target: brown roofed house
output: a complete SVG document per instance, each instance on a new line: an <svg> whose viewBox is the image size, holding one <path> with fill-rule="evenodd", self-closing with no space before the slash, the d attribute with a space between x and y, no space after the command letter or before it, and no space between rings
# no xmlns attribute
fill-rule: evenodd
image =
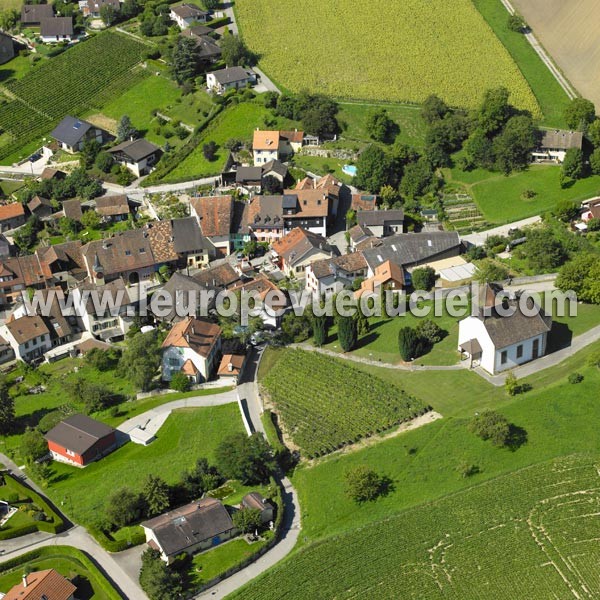
<svg viewBox="0 0 600 600"><path fill-rule="evenodd" d="M146 521L141 524L145 532L147 543L159 551L163 560L169 564L178 555L184 552L190 554L213 547L235 536L237 532L229 513L220 500L213 498L204 498Z"/></svg>
<svg viewBox="0 0 600 600"><path fill-rule="evenodd" d="M24 4L21 9L21 24L25 26L39 26L42 20L45 19L54 17L53 5L49 4Z"/></svg>
<svg viewBox="0 0 600 600"><path fill-rule="evenodd" d="M75 593L77 589L73 583L64 577L54 569L50 569L23 574L21 582L12 587L2 598L5 600L75 600Z"/></svg>
<svg viewBox="0 0 600 600"><path fill-rule="evenodd" d="M117 447L116 431L111 427L101 422L82 414L74 414L59 423L45 435L51 455L56 460L83 467L94 461L98 460L112 451Z"/></svg>
<svg viewBox="0 0 600 600"><path fill-rule="evenodd" d="M129 169L137 178L150 172L160 157L161 151L159 147L144 139L141 138L133 140L127 140L109 149L108 151L117 163L123 165Z"/></svg>
<svg viewBox="0 0 600 600"><path fill-rule="evenodd" d="M227 354L223 356L217 372L219 379L231 381L235 384L237 384L244 367L246 359L246 355L232 354Z"/></svg>
<svg viewBox="0 0 600 600"><path fill-rule="evenodd" d="M126 195L116 195L112 196L104 196L96 199L96 211L101 217L104 222L113 222L127 220L130 213L130 207L128 199Z"/></svg>
<svg viewBox="0 0 600 600"><path fill-rule="evenodd" d="M272 245L272 252L280 258L280 268L288 275L294 274L301 277L310 263L324 258L333 257L333 251L324 237L298 227L296 227L281 239L276 241Z"/></svg>
<svg viewBox="0 0 600 600"><path fill-rule="evenodd" d="M0 205L0 232L8 231L19 227L25 223L25 211L23 205L19 202L14 202L8 204Z"/></svg>
<svg viewBox="0 0 600 600"><path fill-rule="evenodd" d="M44 320L38 315L31 316L27 315L6 322L0 329L0 334L12 347L16 357L24 361L29 362L39 359L52 347L50 332Z"/></svg>
<svg viewBox="0 0 600 600"><path fill-rule="evenodd" d="M188 378L194 383L198 383L208 380L214 372L217 366L217 359L221 349L221 328L217 325L206 320L193 317L186 317L172 327L162 345L162 376L164 381L170 381L173 375L181 371L185 363L190 360L196 368L196 374Z"/></svg>
<svg viewBox="0 0 600 600"><path fill-rule="evenodd" d="M190 204L191 215L197 219L201 229L203 236L209 239L217 251L222 255L228 255L231 251L231 246L230 241L233 217L233 200L231 196L227 195L226 196L204 197L196 197L191 199Z"/></svg>
<svg viewBox="0 0 600 600"><path fill-rule="evenodd" d="M75 221L80 222L83 213L81 203L79 199L72 199L70 200L66 200L62 202L63 213L66 218L72 219Z"/></svg>
<svg viewBox="0 0 600 600"><path fill-rule="evenodd" d="M264 524L268 523L273 520L274 514L274 509L272 504L256 491L247 493L243 498L240 505L240 509L248 508L250 509L259 510L261 514L261 522Z"/></svg>
<svg viewBox="0 0 600 600"><path fill-rule="evenodd" d="M240 274L227 262L223 262L222 264L205 269L197 273L193 276L195 280L199 282L204 287L210 289L228 289L237 284L240 280Z"/></svg>
<svg viewBox="0 0 600 600"><path fill-rule="evenodd" d="M32 215L35 215L41 219L46 219L51 217L54 208L51 200L36 195L32 199L27 205L28 209Z"/></svg>

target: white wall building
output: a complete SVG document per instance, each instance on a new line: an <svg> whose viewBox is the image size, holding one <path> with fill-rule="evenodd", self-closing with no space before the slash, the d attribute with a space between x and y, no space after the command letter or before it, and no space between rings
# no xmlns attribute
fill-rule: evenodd
<svg viewBox="0 0 600 600"><path fill-rule="evenodd" d="M489 373L493 374L511 369L544 355L547 348L547 336L552 324L551 318L546 316L538 306L534 314L530 316L523 310L518 299L506 300L502 303L496 302L496 290L487 284L484 289L485 302L480 304L478 314L466 318L459 322L458 350L471 361L471 366L480 366ZM534 308L533 300L529 298L528 309ZM504 309L513 314L501 316Z"/></svg>

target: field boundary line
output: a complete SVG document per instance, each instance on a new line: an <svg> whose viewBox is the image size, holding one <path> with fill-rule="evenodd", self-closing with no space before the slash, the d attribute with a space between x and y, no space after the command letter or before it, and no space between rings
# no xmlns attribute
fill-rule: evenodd
<svg viewBox="0 0 600 600"><path fill-rule="evenodd" d="M524 34L529 43L549 70L571 100L580 96L576 89L569 81L567 77L563 74L554 61L534 34L530 32ZM511 16L517 13L510 0L500 0Z"/></svg>

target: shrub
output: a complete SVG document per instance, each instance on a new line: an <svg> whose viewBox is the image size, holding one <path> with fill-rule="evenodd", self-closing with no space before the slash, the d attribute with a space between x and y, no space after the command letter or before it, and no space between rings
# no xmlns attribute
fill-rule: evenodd
<svg viewBox="0 0 600 600"><path fill-rule="evenodd" d="M468 425L469 431L484 440L490 440L494 446L502 447L508 445L510 437L510 425L506 417L494 411L487 410L472 418Z"/></svg>
<svg viewBox="0 0 600 600"><path fill-rule="evenodd" d="M423 267L415 269L412 273L412 280L413 288L417 290L421 290L430 291L434 287L436 278L435 271L432 267Z"/></svg>
<svg viewBox="0 0 600 600"><path fill-rule="evenodd" d="M421 354L422 348L422 342L415 330L410 327L404 327L399 330L398 339L399 350L402 360L406 362L416 358Z"/></svg>
<svg viewBox="0 0 600 600"><path fill-rule="evenodd" d="M510 396L515 396L530 390L531 386L528 384L520 383L516 377L513 373L509 373L505 381L505 388L507 392Z"/></svg>
<svg viewBox="0 0 600 600"><path fill-rule="evenodd" d="M572 372L568 377L568 382L571 384L577 384L583 381L584 377L581 373L577 372Z"/></svg>
<svg viewBox="0 0 600 600"><path fill-rule="evenodd" d="M346 495L354 501L360 503L368 501L372 501L379 497L385 489L385 478L381 477L377 472L364 465L360 465L345 473L345 487Z"/></svg>
<svg viewBox="0 0 600 600"><path fill-rule="evenodd" d="M261 525L261 513L258 509L244 508L234 513L232 519L235 526L241 533L248 533L258 529Z"/></svg>
<svg viewBox="0 0 600 600"><path fill-rule="evenodd" d="M445 335L446 332L436 323L431 319L420 320L415 328L415 331L418 336L432 345L441 341Z"/></svg>
<svg viewBox="0 0 600 600"><path fill-rule="evenodd" d="M481 469L476 465L469 463L461 463L457 468L457 470L463 478L468 478L479 473Z"/></svg>
<svg viewBox="0 0 600 600"><path fill-rule="evenodd" d="M191 386L190 382L188 378L184 373L178 372L173 375L170 384L171 389L181 392L185 392L189 390Z"/></svg>

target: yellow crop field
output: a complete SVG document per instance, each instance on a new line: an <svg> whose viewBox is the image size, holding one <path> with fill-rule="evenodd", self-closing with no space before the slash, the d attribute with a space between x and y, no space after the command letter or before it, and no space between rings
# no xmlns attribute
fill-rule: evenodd
<svg viewBox="0 0 600 600"><path fill-rule="evenodd" d="M251 49L260 55L260 63L268 75L284 87L293 91L304 89L323 92L336 97L397 102L422 102L429 94L436 93L452 105L472 107L479 102L485 89L502 85L510 89L512 104L540 115L539 106L522 73L470 0L335 0L236 0L236 13L242 36Z"/></svg>

